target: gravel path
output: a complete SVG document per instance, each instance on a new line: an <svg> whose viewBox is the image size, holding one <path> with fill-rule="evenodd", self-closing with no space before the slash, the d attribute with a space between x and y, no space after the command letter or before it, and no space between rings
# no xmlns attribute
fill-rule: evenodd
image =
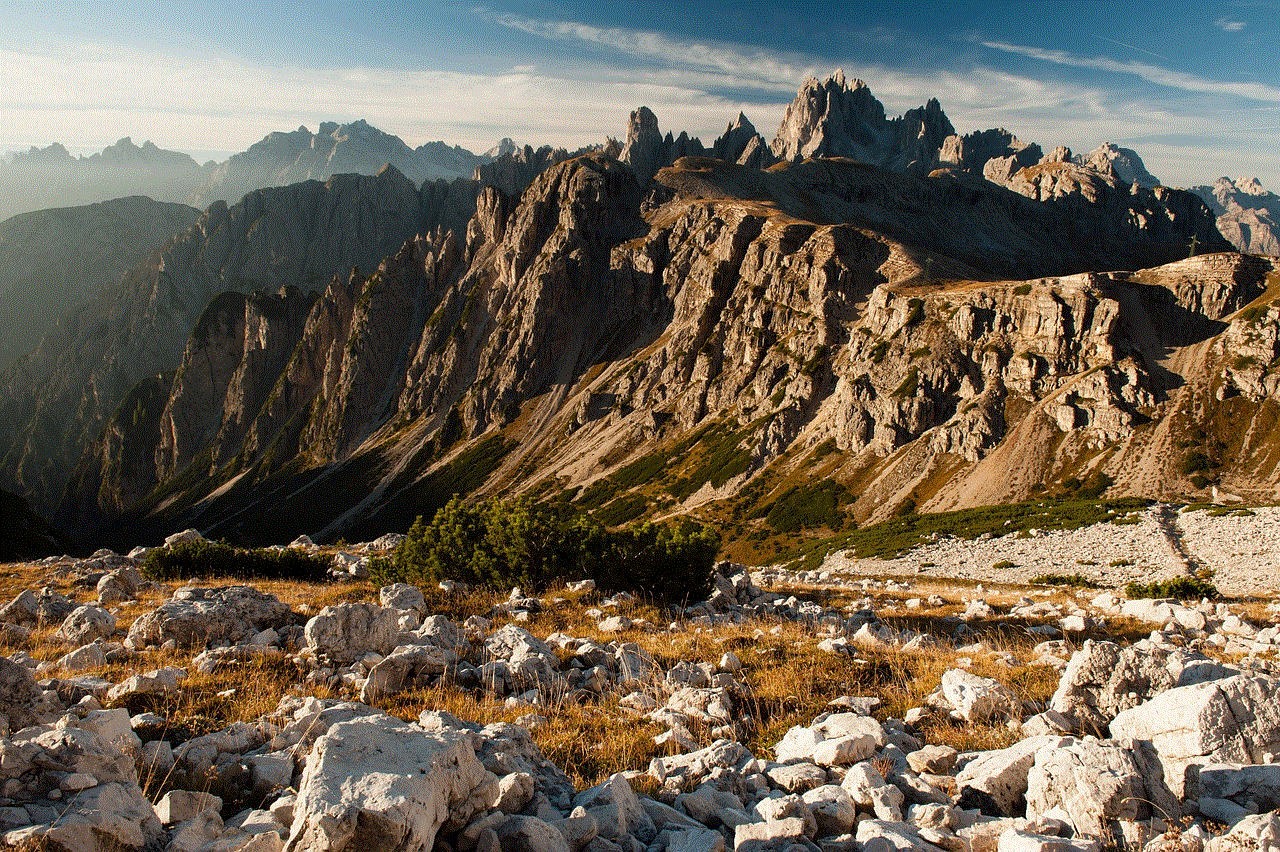
<svg viewBox="0 0 1280 852"><path fill-rule="evenodd" d="M1023 539L1013 535L965 540L948 538L916 547L897 560L857 559L848 553L831 554L824 563L823 569L869 575L885 574L967 579L1000 583L1025 583L1038 574L1080 574L1105 585L1121 587L1133 580L1165 579L1185 574L1190 567L1214 570L1214 584L1227 595L1274 595L1280 587L1280 507L1254 508L1252 516L1212 516L1205 510L1179 511L1167 506L1153 506L1132 516L1139 522L1126 524L1103 523L1068 531L1037 532ZM1013 566L993 567L1008 561Z"/></svg>

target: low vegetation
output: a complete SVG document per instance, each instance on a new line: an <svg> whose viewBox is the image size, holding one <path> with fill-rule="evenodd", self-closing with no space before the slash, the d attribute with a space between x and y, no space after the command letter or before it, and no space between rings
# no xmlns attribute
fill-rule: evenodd
<svg viewBox="0 0 1280 852"><path fill-rule="evenodd" d="M1183 576L1170 579L1147 582L1130 582L1126 588L1126 596L1131 599L1152 598L1170 598L1180 600L1214 599L1218 597L1218 590L1209 580L1198 577Z"/></svg>
<svg viewBox="0 0 1280 852"><path fill-rule="evenodd" d="M149 553L142 569L144 576L151 580L166 581L189 579L268 579L318 582L324 579L329 566L328 561L295 548L273 549L254 549L236 548L224 543L205 541L192 541L155 549Z"/></svg>
<svg viewBox="0 0 1280 852"><path fill-rule="evenodd" d="M546 590L553 582L592 579L604 591L628 591L656 600L685 601L703 599L710 593L719 538L711 530L689 521L674 525L647 523L610 530L588 515L564 507L492 500L471 504L454 497L428 522L419 517L391 557L376 560L371 570L375 583L403 582L431 587L446 579L492 588L519 587L528 591Z"/></svg>
<svg viewBox="0 0 1280 852"><path fill-rule="evenodd" d="M1068 574L1048 573L1036 575L1030 578L1029 583L1036 585L1051 585L1072 588L1086 588L1090 589L1103 588L1100 584L1079 573Z"/></svg>

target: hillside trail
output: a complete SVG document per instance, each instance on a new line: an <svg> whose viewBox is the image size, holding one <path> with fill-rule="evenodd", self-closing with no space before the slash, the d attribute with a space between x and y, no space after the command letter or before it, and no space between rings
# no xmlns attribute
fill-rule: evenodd
<svg viewBox="0 0 1280 852"><path fill-rule="evenodd" d="M1186 574L1194 576L1206 568L1187 547L1185 534L1179 521L1179 511L1174 505L1160 504L1155 513L1155 521L1168 547L1170 557L1176 564L1180 564Z"/></svg>

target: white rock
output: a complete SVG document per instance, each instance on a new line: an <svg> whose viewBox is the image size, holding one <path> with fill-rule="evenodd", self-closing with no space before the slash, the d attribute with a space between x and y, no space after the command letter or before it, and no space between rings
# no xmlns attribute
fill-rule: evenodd
<svg viewBox="0 0 1280 852"><path fill-rule="evenodd" d="M291 850L318 849L370 852L429 852L439 830L448 820L463 825L486 804L475 799L487 777L467 737L449 732L428 732L388 716L368 716L332 725L315 743L302 778L287 848Z"/></svg>
<svg viewBox="0 0 1280 852"><path fill-rule="evenodd" d="M386 655L396 647L399 633L399 615L397 610L362 602L327 606L308 621L304 629L305 648L316 654L325 656L337 662L351 663L370 652Z"/></svg>
<svg viewBox="0 0 1280 852"><path fill-rule="evenodd" d="M1004 749L981 752L962 767L956 776L960 808L979 808L983 813L998 816L1015 816L1023 813L1022 804L1027 788L1027 777L1039 750L1048 747L1058 748L1073 742L1070 738L1054 737L1032 737Z"/></svg>
<svg viewBox="0 0 1280 852"><path fill-rule="evenodd" d="M941 678L941 693L946 702L961 719L967 722L982 722L994 719L1013 718L1018 720L1021 716L1021 701L1009 688L992 679L981 677L960 669L948 669Z"/></svg>
<svg viewBox="0 0 1280 852"><path fill-rule="evenodd" d="M1132 742L1101 741L1089 738L1061 747L1039 749L1027 779L1027 818L1034 819L1050 816L1066 820L1076 834L1099 838L1108 843L1132 846L1144 841L1142 822L1181 813L1181 805L1163 782L1160 763L1150 746Z"/></svg>
<svg viewBox="0 0 1280 852"><path fill-rule="evenodd" d="M77 647L102 639L108 638L115 633L116 625L115 617L100 607L93 605L83 605L72 611L66 618L55 634L57 638Z"/></svg>
<svg viewBox="0 0 1280 852"><path fill-rule="evenodd" d="M1280 704L1275 700L1280 691L1280 680L1241 675L1221 680L1169 689L1142 705L1120 713L1110 724L1112 735L1117 738L1129 738L1153 742L1164 766L1166 782L1175 795L1181 797L1185 791L1188 766L1212 763L1264 763L1269 755L1280 753Z"/></svg>
<svg viewBox="0 0 1280 852"><path fill-rule="evenodd" d="M1100 844L1097 840L1088 838L1076 838L1070 839L1018 830L1010 829L1000 835L997 848L999 852L1100 852Z"/></svg>

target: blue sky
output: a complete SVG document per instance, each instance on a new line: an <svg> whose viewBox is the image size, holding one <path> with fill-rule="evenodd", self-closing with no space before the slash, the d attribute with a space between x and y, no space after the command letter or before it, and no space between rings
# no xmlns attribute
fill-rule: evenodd
<svg viewBox="0 0 1280 852"><path fill-rule="evenodd" d="M1082 153L1107 140L1139 150L1151 171L1173 186L1207 182L1218 175L1255 176L1280 191L1280 23L1280 2L1187 3L1059 3L668 3L516 3L110 4L4 3L0 13L0 151L60 141L76 152L95 151L125 135L218 160L274 131L363 118L414 145L438 139L481 151L502 138L575 147L623 134L629 110L643 103L654 109L664 130L688 130L708 143L742 110L769 139L805 75L826 76L838 67L865 80L894 116L935 96L961 133L1000 125L1047 148L1063 143Z"/></svg>

